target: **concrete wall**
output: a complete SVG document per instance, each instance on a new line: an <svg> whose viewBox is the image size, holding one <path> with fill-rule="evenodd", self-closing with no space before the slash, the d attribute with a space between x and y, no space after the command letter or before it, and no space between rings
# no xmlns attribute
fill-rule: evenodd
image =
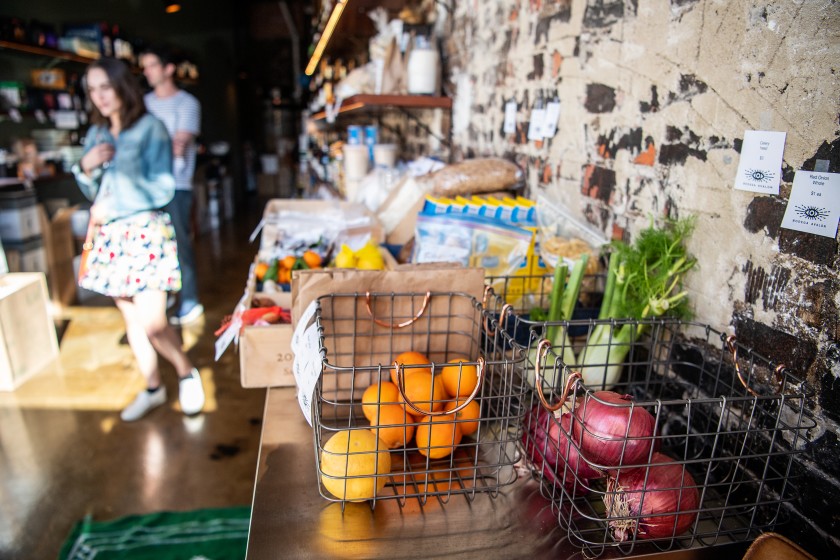
<svg viewBox="0 0 840 560"><path fill-rule="evenodd" d="M453 138L457 158L481 155L502 155L516 159L527 169L531 194L550 190L572 209L611 236L630 238L653 217L697 215L698 225L690 245L701 266L688 279L696 318L717 328L733 330L741 340L773 360L787 364L808 381L812 409L819 420L812 457L803 463L805 494L799 513L818 524L817 544L803 543L817 552L837 545L837 516L825 514L826 505L838 502L840 396L835 388L840 369L834 350L840 339L837 240L779 229L795 170L814 168L815 159L830 159L830 172L840 172L840 76L840 4L834 0L495 0L459 0L445 42L448 67L448 89L454 93ZM780 197L760 196L733 189L744 130L779 130L787 133ZM558 134L545 142L527 142L528 118L538 98L562 102ZM511 98L519 105L516 134L502 133L504 105Z"/></svg>

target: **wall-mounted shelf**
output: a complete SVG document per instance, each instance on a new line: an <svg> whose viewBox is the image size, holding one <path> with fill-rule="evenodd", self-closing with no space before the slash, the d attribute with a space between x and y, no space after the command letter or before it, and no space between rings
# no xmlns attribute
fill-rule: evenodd
<svg viewBox="0 0 840 560"><path fill-rule="evenodd" d="M96 59L69 52L56 49L2 40L0 40L0 49L7 49L30 54L57 59L65 60L83 64L89 64Z"/></svg>
<svg viewBox="0 0 840 560"><path fill-rule="evenodd" d="M388 95L360 94L344 99L338 112L342 114L353 111L359 111L365 109L381 107L434 109L432 108L451 109L453 101L448 97L440 97L421 95ZM326 110L314 114L312 118L316 120L323 120L326 116Z"/></svg>

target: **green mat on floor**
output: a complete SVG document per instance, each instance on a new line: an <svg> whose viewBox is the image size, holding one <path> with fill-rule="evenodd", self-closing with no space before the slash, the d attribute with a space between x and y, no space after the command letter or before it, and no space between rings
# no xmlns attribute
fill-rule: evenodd
<svg viewBox="0 0 840 560"><path fill-rule="evenodd" d="M250 506L229 508L205 509L183 512L163 512L146 515L134 515L110 521L100 522L85 519L76 525L62 547L58 560L109 560L113 559L128 560L243 560L245 555L250 514Z"/></svg>

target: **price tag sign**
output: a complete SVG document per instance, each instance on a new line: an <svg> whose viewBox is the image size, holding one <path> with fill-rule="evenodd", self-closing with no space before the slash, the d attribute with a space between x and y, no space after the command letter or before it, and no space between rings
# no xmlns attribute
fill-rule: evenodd
<svg viewBox="0 0 840 560"><path fill-rule="evenodd" d="M547 104L545 115L543 131L543 138L551 138L556 134L557 130L560 113L560 101L552 101Z"/></svg>
<svg viewBox="0 0 840 560"><path fill-rule="evenodd" d="M833 238L836 236L838 224L840 217L840 174L834 173L798 170L795 175L791 194L781 226L785 228Z"/></svg>
<svg viewBox="0 0 840 560"><path fill-rule="evenodd" d="M782 161L786 133L775 131L746 131L744 137L734 188L741 190L778 195L779 191Z"/></svg>
<svg viewBox="0 0 840 560"><path fill-rule="evenodd" d="M545 117L545 108L532 109L527 139L535 141L543 139L543 128Z"/></svg>
<svg viewBox="0 0 840 560"><path fill-rule="evenodd" d="M309 324L315 313L317 306L317 301L312 301L302 315L293 334L291 345L294 354L293 371L298 391L297 396L300 408L307 422L312 426L312 402L314 391L321 374L320 337L316 323Z"/></svg>
<svg viewBox="0 0 840 560"><path fill-rule="evenodd" d="M513 134L516 130L516 125L517 105L515 101L511 100L505 104L504 115L503 132L506 134Z"/></svg>

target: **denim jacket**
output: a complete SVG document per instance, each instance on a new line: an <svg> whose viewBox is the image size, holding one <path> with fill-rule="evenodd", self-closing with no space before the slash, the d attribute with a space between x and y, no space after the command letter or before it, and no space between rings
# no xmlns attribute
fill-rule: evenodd
<svg viewBox="0 0 840 560"><path fill-rule="evenodd" d="M84 174L78 162L72 169L81 190L85 196L96 204L108 221L127 216L142 211L161 208L174 197L175 182L172 172L172 153L171 140L163 123L147 112L129 128L121 131L115 140L107 127L91 125L85 140L83 153L87 153L96 144L106 141L115 145L115 155L111 161L93 171L90 176Z"/></svg>

